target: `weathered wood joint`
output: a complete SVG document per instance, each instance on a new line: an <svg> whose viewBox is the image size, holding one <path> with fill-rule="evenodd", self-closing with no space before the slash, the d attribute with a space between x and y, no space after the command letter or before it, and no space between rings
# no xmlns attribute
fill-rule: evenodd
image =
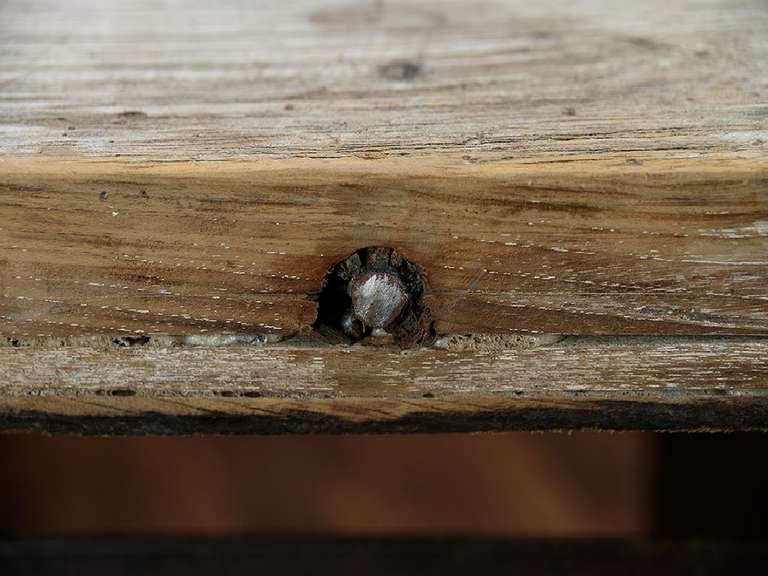
<svg viewBox="0 0 768 576"><path fill-rule="evenodd" d="M96 11L83 2L0 0L0 429L101 433L254 433L468 431L570 428L768 430L768 4L751 0L648 0L644 2L487 0L458 4L437 0L362 2L311 0L219 3L201 0L151 3L104 0Z"/></svg>

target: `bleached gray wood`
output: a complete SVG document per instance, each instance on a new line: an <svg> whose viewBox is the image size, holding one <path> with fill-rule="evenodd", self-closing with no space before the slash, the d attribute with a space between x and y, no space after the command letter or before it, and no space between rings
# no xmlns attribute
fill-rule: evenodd
<svg viewBox="0 0 768 576"><path fill-rule="evenodd" d="M194 346L164 341L118 350L106 340L75 346L0 347L0 363L4 372L0 392L0 428L116 433L241 432L369 432L591 428L620 429L768 429L768 342L764 339L546 339L483 337L442 338L435 348L398 352L371 346L323 347L289 344L261 346Z"/></svg>
<svg viewBox="0 0 768 576"><path fill-rule="evenodd" d="M216 160L282 158L379 158L449 151L467 162L588 155L628 157L658 153L691 161L709 155L763 156L767 149L768 8L759 0L607 1L393 0L177 1L6 0L0 6L0 154L100 158L120 156L135 160Z"/></svg>

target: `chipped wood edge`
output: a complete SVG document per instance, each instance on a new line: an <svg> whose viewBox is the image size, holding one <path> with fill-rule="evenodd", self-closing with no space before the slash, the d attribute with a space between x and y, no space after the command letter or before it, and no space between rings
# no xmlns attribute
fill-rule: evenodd
<svg viewBox="0 0 768 576"><path fill-rule="evenodd" d="M696 431L768 430L768 338L579 338L562 341L556 336L500 342L494 334L485 349L479 336L438 341L435 348L404 352L385 348L271 344L250 346L222 341L210 346L190 346L177 342L171 347L121 348L100 340L85 342L88 346L52 348L40 343L24 348L0 348L0 361L6 368L6 380L0 393L0 430L113 435L152 434L246 434L467 432L570 429Z"/></svg>

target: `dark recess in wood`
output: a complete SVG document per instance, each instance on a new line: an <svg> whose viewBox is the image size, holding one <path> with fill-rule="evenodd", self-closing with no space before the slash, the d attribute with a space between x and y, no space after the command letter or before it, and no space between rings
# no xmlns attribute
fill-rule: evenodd
<svg viewBox="0 0 768 576"><path fill-rule="evenodd" d="M318 317L314 328L322 333L330 331L339 338L354 342L386 331L402 349L431 343L436 336L431 313L424 299L427 287L423 272L419 267L402 256L395 249L387 247L366 247L358 250L348 257L330 268L325 277L318 298Z"/></svg>
<svg viewBox="0 0 768 576"><path fill-rule="evenodd" d="M39 430L48 433L111 435L191 434L264 434L427 433L542 430L563 429L702 431L768 430L768 398L753 398L716 398L685 403L642 402L608 400L563 402L564 407L525 408L468 413L462 412L415 412L394 420L361 422L309 411L288 412L285 416L255 415L244 416L212 411L205 416L164 414L150 411L130 416L76 416L27 410L0 414L0 430Z"/></svg>

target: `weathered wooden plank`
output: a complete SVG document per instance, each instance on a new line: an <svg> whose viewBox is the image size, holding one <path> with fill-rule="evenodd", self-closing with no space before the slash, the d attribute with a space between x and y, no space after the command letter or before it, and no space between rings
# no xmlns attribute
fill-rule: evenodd
<svg viewBox="0 0 768 576"><path fill-rule="evenodd" d="M752 0L622 3L594 0L570 4L519 1L319 2L129 2L8 1L0 4L0 335L23 349L0 348L2 427L92 431L370 431L570 428L766 428L764 337L768 332L768 8ZM315 329L320 289L328 269L368 245L392 247L424 274L416 278L419 311L409 343L429 346L433 335L477 334L483 345L454 349L417 348L405 355L389 346L327 347L332 335ZM699 335L701 340L625 340L508 349L518 334ZM210 347L236 334L235 342L281 342L271 347ZM121 335L140 346L118 351L101 344ZM707 335L740 335L742 339L712 340ZM208 346L189 347L193 335Z"/></svg>
<svg viewBox="0 0 768 576"><path fill-rule="evenodd" d="M199 346L162 341L120 349L105 339L94 339L88 345L52 347L50 342L0 348L0 427L7 429L35 429L97 433L377 432L578 428L631 429L768 429L768 340L729 338L623 339L573 338L547 344L545 340L474 337L453 337L439 340L436 347L401 352L373 346L321 347L311 345Z"/></svg>
<svg viewBox="0 0 768 576"><path fill-rule="evenodd" d="M593 0L564 4L556 0L526 1L403 0L355 2L344 0L294 0L278 2L219 1L98 2L98 10L87 0L5 0L0 7L0 150L4 154L83 157L125 156L145 160L215 160L311 157L384 157L452 150L472 162L499 158L625 155L655 151L686 158L713 154L764 155L768 146L765 79L768 75L768 11L763 1L649 0L638 4Z"/></svg>
<svg viewBox="0 0 768 576"><path fill-rule="evenodd" d="M103 3L11 0L0 5L0 333L20 337L115 332L175 334L270 331L286 334L306 331L316 316L313 296L328 266L367 245L390 245L426 269L438 332L538 332L664 334L763 333L767 331L768 178L766 84L768 73L768 10L758 2L646 2L634 5L595 0L565 6L555 2L339 2L221 3L127 2Z"/></svg>
<svg viewBox="0 0 768 576"><path fill-rule="evenodd" d="M288 574L308 574L319 570L346 574L455 574L508 572L545 575L564 572L580 575L623 573L670 575L692 573L704 575L727 574L762 574L768 552L764 542L653 542L623 539L605 540L565 540L453 537L349 537L263 536L258 538L228 537L91 538L39 539L0 542L0 565L6 574L20 575L75 574L87 576L108 573L117 575L138 573L162 576L171 572L191 575L217 573L225 575L267 571Z"/></svg>
<svg viewBox="0 0 768 576"><path fill-rule="evenodd" d="M533 332L664 334L767 333L768 327L768 159L685 161L654 157L639 166L619 160L572 160L560 165L510 161L480 166L431 157L417 160L368 161L362 160L145 164L125 162L0 160L0 334L18 336L109 333L117 331L168 334L277 332L286 335L309 330L316 316L315 298L327 269L359 248L372 245L391 246L424 269L429 288L427 297L439 332Z"/></svg>

